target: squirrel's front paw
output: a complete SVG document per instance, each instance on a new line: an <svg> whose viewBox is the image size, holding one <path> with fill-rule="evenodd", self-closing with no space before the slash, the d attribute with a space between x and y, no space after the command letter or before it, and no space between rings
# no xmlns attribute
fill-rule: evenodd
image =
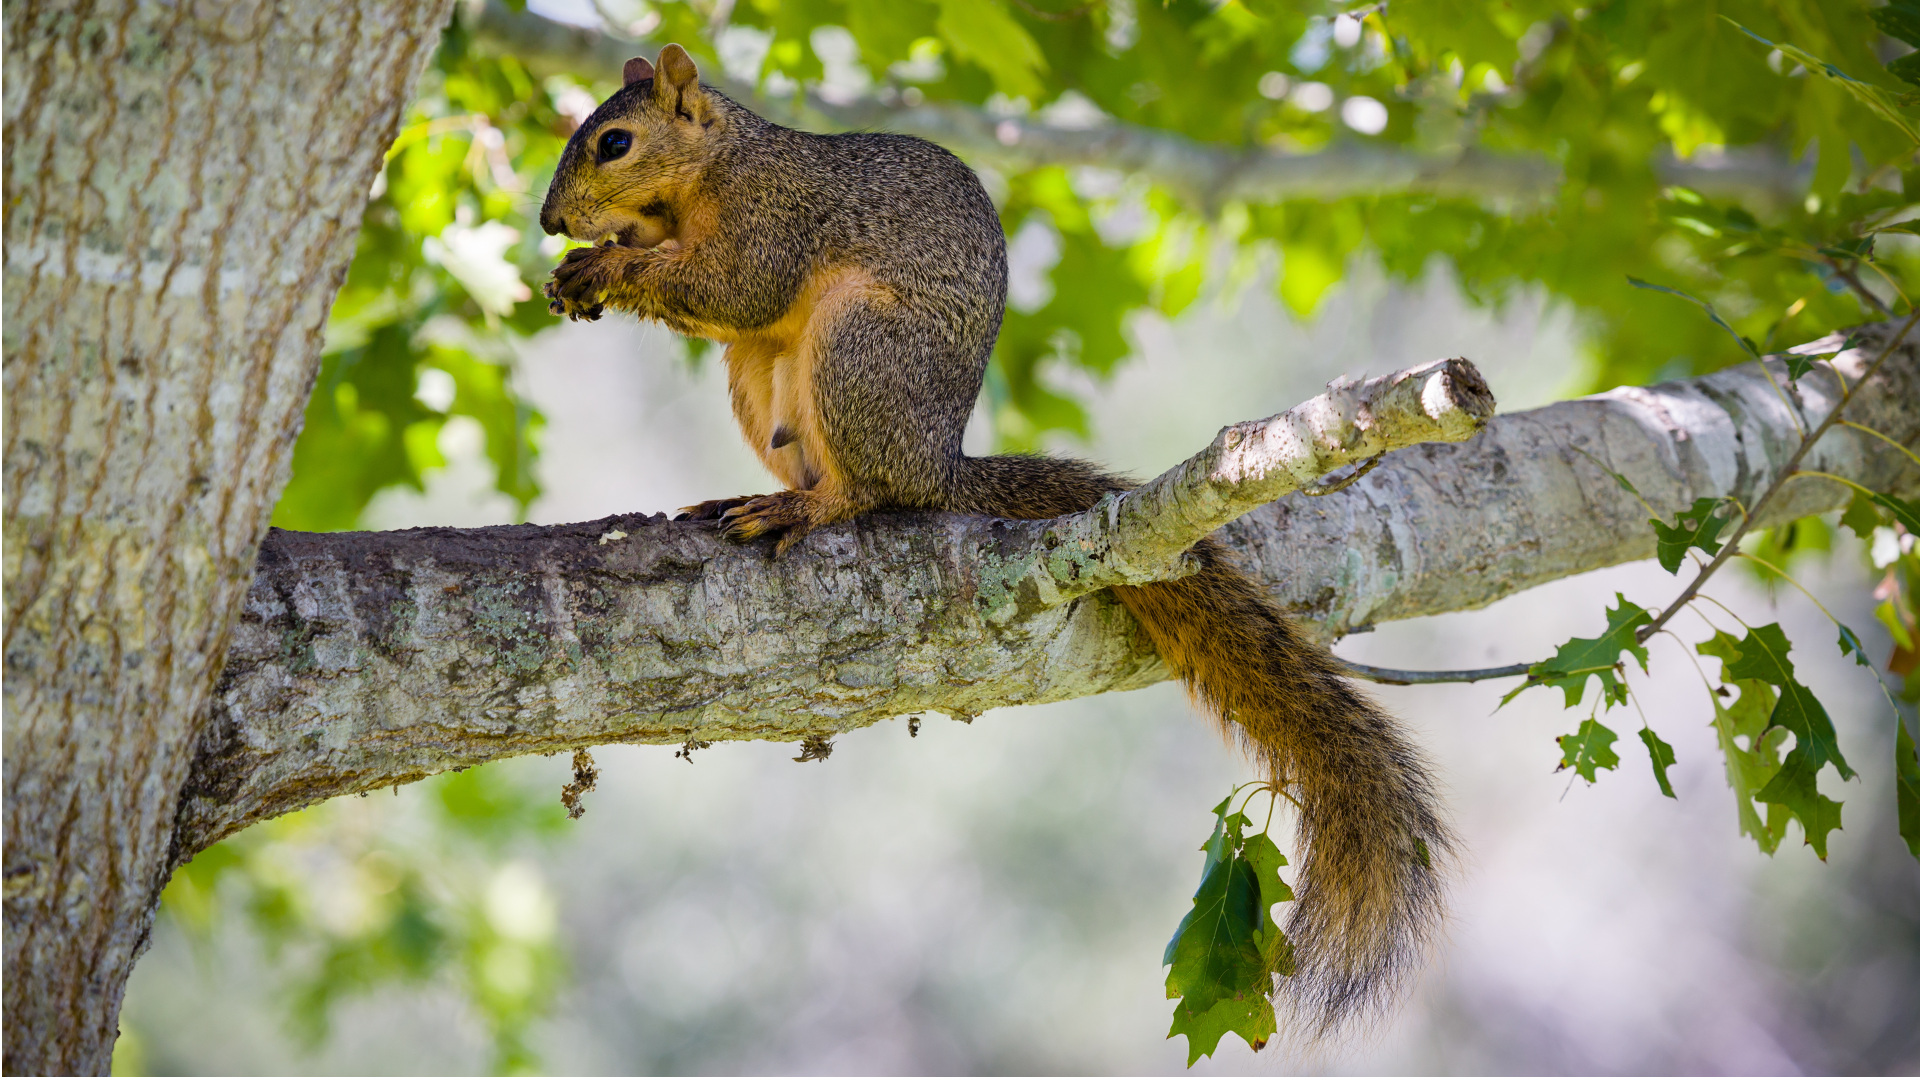
<svg viewBox="0 0 1920 1080"><path fill-rule="evenodd" d="M555 282L549 281L543 285L543 295L549 299L548 307L551 314L566 317L572 320L594 321L600 318L604 312L604 304L599 302L584 306L559 296Z"/></svg>
<svg viewBox="0 0 1920 1080"><path fill-rule="evenodd" d="M635 252L631 249L607 244L607 246L570 249L552 274L552 280L543 286L543 292L550 300L549 311L576 319L596 320L604 311L604 296L620 279Z"/></svg>

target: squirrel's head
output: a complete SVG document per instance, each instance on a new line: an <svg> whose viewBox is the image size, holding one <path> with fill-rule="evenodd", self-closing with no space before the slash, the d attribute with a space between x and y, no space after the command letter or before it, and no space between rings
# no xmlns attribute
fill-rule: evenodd
<svg viewBox="0 0 1920 1080"><path fill-rule="evenodd" d="M679 44L668 44L655 64L636 57L625 62L623 87L599 106L571 137L560 158L539 218L544 231L596 244L606 237L626 246L651 247L672 236L676 229L676 195L692 183L712 156L730 120L724 97L701 85L694 61Z"/></svg>

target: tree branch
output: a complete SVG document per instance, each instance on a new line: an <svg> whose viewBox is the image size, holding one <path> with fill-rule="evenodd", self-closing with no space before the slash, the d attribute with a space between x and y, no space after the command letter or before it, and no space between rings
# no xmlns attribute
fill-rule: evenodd
<svg viewBox="0 0 1920 1080"><path fill-rule="evenodd" d="M1061 522L1014 522L946 514L881 513L814 533L778 562L765 546L724 543L711 525L629 513L585 524L330 534L272 533L264 546L177 824L180 858L243 826L336 795L377 788L504 757L608 743L820 737L927 710L970 716L991 707L1059 700L1148 685L1169 677L1137 623L1104 591L994 621L993 570L1031 558ZM1393 619L1475 608L1541 582L1652 555L1646 510L1604 471L1623 473L1660 514L1670 516L1705 495L1750 499L1767 486L1799 441L1792 415L1755 363L1702 378L1615 392L1493 419L1476 439L1399 449L1353 487L1323 499L1297 494L1260 507L1218 534L1282 605L1329 638ZM1907 343L1860 389L1847 413L1905 446L1920 446L1920 350ZM1803 464L1897 493L1920 490L1920 475L1897 446L1836 425ZM1850 494L1837 483L1807 479L1778 499L1777 520L1839 508ZM1842 391L1824 364L1797 384L1809 417L1824 418ZM1852 380L1892 331L1883 323L1835 363ZM1184 530L1211 520L1206 512L1185 518ZM1145 531L1165 544L1181 533Z"/></svg>
<svg viewBox="0 0 1920 1080"><path fill-rule="evenodd" d="M1389 685L1421 685L1447 683L1470 683L1493 679L1524 676L1529 673L1530 663L1520 663L1491 668L1459 670L1408 670L1378 667L1342 659L1341 664L1349 674L1355 677Z"/></svg>
<svg viewBox="0 0 1920 1080"><path fill-rule="evenodd" d="M1337 380L1325 393L1274 417L1227 426L1205 450L1141 487L1107 499L1089 511L1060 519L1042 533L1038 544L1014 561L983 570L983 599L991 622L1012 618L1024 606L1050 606L1120 584L1141 584L1184 576L1199 569L1187 553L1194 544L1230 522L1345 466L1373 462L1393 450L1429 442L1462 442L1481 430L1493 415L1495 402L1479 372L1465 359L1451 359L1363 382Z"/></svg>
<svg viewBox="0 0 1920 1080"><path fill-rule="evenodd" d="M1495 153L1473 147L1454 153L1419 152L1371 141L1341 141L1321 151L1298 153L1264 147L1238 148L1200 143L1171 132L1115 122L1085 128L1056 126L1032 117L1003 118L951 101L913 105L867 97L848 102L830 101L809 90L803 113L708 71L707 80L776 119L805 126L823 122L841 130L884 130L926 138L974 160L1020 171L1046 165L1101 167L1143 177L1197 207L1210 209L1232 200L1262 202L1418 192L1443 196L1544 204L1557 198L1564 179L1559 165L1543 157ZM658 43L626 41L592 30L562 24L488 0L473 23L474 42L484 49L516 56L538 75L560 73L611 79L629 55L658 48ZM1662 182L1688 187L1710 196L1770 206L1800 198L1812 176L1810 164L1797 164L1776 150L1756 148L1682 160L1667 155L1655 163Z"/></svg>

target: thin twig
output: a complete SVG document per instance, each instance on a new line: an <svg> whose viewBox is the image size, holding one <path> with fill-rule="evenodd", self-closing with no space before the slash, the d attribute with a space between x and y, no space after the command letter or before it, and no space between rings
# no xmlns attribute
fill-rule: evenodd
<svg viewBox="0 0 1920 1080"><path fill-rule="evenodd" d="M1371 681L1391 685L1417 685L1447 683L1470 683L1489 679L1528 675L1530 665L1525 663L1493 668L1449 671L1406 670L1376 667L1336 658L1349 675Z"/></svg>
<svg viewBox="0 0 1920 1080"><path fill-rule="evenodd" d="M1920 455L1887 435L1865 425L1843 420L1839 425L1857 430L1882 440L1900 451L1913 461L1920 466Z"/></svg>
<svg viewBox="0 0 1920 1080"><path fill-rule="evenodd" d="M1637 632L1636 641L1643 642L1665 625L1677 611L1689 603L1709 577L1737 553L1738 544L1777 493L1792 476L1807 453L1830 428L1837 423L1856 392L1869 381L1920 320L1920 309L1916 309L1883 349L1817 427L1805 437L1754 505L1751 512L1724 542L1720 551L1658 618Z"/></svg>
<svg viewBox="0 0 1920 1080"><path fill-rule="evenodd" d="M1843 268L1837 259L1828 256L1826 262L1836 276L1845 283L1864 301L1884 317L1891 317L1893 313L1886 303L1870 290L1865 285L1853 271Z"/></svg>
<svg viewBox="0 0 1920 1080"><path fill-rule="evenodd" d="M1713 604L1740 625L1744 630L1751 631L1752 627L1734 611L1722 602L1713 597L1703 593L1698 595L1696 599L1706 601ZM1694 608L1693 610L1718 633L1720 628L1714 625L1705 615Z"/></svg>
<svg viewBox="0 0 1920 1080"><path fill-rule="evenodd" d="M1807 431L1807 423L1804 408L1799 402L1796 383L1794 393L1790 394L1775 378L1762 357L1756 357L1763 376L1788 409L1796 431L1804 437Z"/></svg>
<svg viewBox="0 0 1920 1080"><path fill-rule="evenodd" d="M1312 497L1327 496L1345 489L1372 470L1382 459L1384 455L1377 455L1364 462L1346 477L1326 485L1301 487L1302 494Z"/></svg>
<svg viewBox="0 0 1920 1080"><path fill-rule="evenodd" d="M1788 573L1774 564L1750 553L1740 552L1737 557L1747 559L1767 569L1791 584L1816 605L1816 607L1838 627L1845 628L1843 624L1808 590Z"/></svg>
<svg viewBox="0 0 1920 1080"><path fill-rule="evenodd" d="M1909 309L1913 307L1912 302L1898 280L1891 275L1876 260L1865 260L1864 265L1873 270L1886 282L1900 300L1908 305Z"/></svg>

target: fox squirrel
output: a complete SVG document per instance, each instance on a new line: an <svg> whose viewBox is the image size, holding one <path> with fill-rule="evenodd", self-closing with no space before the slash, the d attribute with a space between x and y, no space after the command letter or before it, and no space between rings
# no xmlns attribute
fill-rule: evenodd
<svg viewBox="0 0 1920 1080"><path fill-rule="evenodd" d="M575 131L562 154L539 218L545 231L599 244L568 251L544 290L554 314L594 320L609 306L724 344L732 408L750 446L788 489L772 495L713 500L686 509L682 519L713 520L735 541L777 535L776 558L811 530L879 508L933 509L1036 520L1082 511L1132 483L1081 461L1032 456L967 457L961 439L1003 317L1007 288L1006 243L996 210L974 173L950 152L918 138L874 133L819 135L781 128L700 82L694 61L679 45L667 45L655 63L628 60L624 84ZM1455 845L1421 756L1384 712L1344 679L1328 653L1304 638L1210 538L1194 547L1203 570L1182 580L1113 589L1196 699L1299 804L1299 839L1308 852L1286 931L1295 949L1296 977L1283 981L1286 998L1322 1033L1387 1005L1415 966L1443 916L1443 862Z"/></svg>

